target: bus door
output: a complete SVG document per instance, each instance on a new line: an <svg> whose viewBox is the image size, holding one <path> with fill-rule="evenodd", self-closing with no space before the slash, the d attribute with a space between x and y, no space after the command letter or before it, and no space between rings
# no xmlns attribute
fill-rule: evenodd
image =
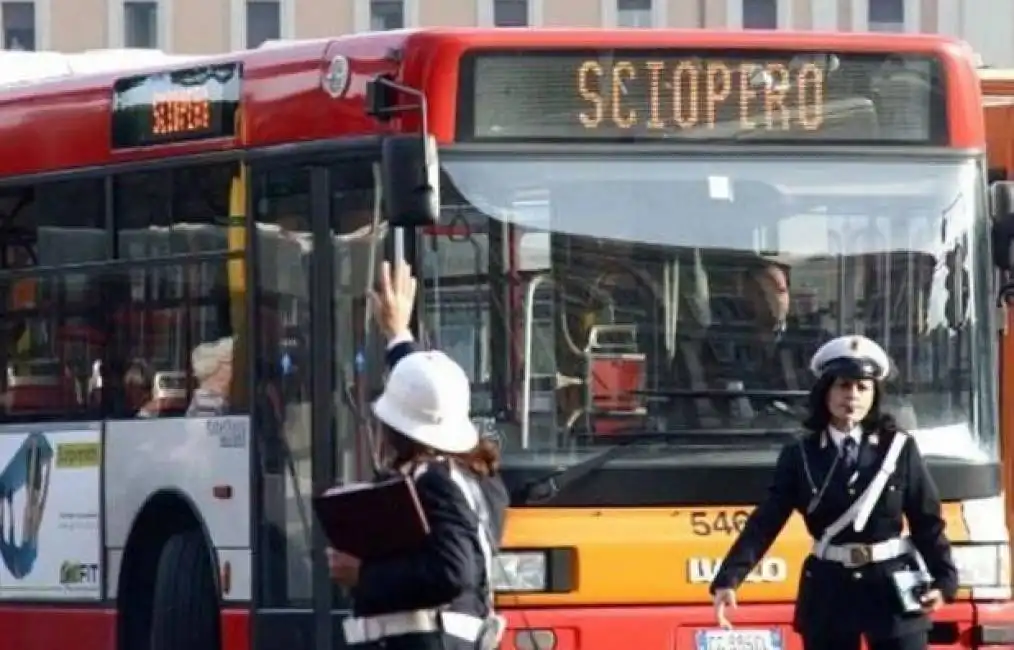
<svg viewBox="0 0 1014 650"><path fill-rule="evenodd" d="M382 344L367 336L366 289L383 252L374 250L384 241L374 228L373 162L360 150L351 159L318 161L273 159L255 162L250 174L251 200L247 203L254 218L253 264L247 274L256 285L251 330L253 335L257 439L256 480L259 496L254 519L257 523L254 572L253 647L329 650L341 644L341 619L348 611L348 600L329 578L324 551L325 541L312 510L311 497L337 483L364 478L371 466L360 413L365 410L372 390L363 378L382 375Z"/></svg>

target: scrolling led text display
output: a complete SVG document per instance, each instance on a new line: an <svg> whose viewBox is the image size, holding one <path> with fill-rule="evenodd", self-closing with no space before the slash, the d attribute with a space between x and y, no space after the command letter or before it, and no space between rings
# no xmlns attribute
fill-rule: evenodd
<svg viewBox="0 0 1014 650"><path fill-rule="evenodd" d="M933 58L862 54L806 54L783 52L566 51L562 52L473 53L463 61L463 92L459 100L460 138L481 140L520 139L582 140L639 139L716 140L762 139L780 141L870 142L936 144L946 137L945 102L938 62Z"/></svg>
<svg viewBox="0 0 1014 650"><path fill-rule="evenodd" d="M129 148L196 140L234 136L236 112L239 106L241 90L241 69L239 63L233 63L139 76L118 80L114 87L112 119L112 147L117 148Z"/></svg>
<svg viewBox="0 0 1014 650"><path fill-rule="evenodd" d="M780 63L727 65L721 62L680 61L667 71L665 61L646 61L641 70L628 60L605 65L595 60L585 60L576 72L577 92L589 108L578 113L577 119L585 129L613 128L626 129L641 127L646 129L661 130L674 126L684 130L702 126L713 129L727 125L740 130L818 130L824 122L825 101L824 70L815 64L806 63L793 70ZM629 86L644 75L647 96L628 103ZM735 106L737 112L734 120L728 121L727 103Z"/></svg>

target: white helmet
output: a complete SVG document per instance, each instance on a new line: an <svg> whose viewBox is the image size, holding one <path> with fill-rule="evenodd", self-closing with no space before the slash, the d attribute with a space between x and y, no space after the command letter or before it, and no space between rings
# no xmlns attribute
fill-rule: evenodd
<svg viewBox="0 0 1014 650"><path fill-rule="evenodd" d="M479 436L469 417L470 401L470 386L468 378L462 368L444 353L437 351L419 351L408 355L398 362L390 374L382 395L373 403L373 411L378 419L401 434L436 451L453 454L471 451L478 444Z"/></svg>

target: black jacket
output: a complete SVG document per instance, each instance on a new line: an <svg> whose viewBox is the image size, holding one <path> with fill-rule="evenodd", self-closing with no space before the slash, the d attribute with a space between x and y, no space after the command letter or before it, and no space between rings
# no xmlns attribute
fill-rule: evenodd
<svg viewBox="0 0 1014 650"><path fill-rule="evenodd" d="M736 588L769 548L794 510L801 513L811 537L819 540L825 528L845 512L878 472L892 440L891 434L865 434L860 449L858 478L852 487L840 462L835 469L822 500L810 515L806 512L814 496L802 464L805 453L815 485L822 485L839 451L826 433L806 435L801 441L788 444L781 452L767 498L754 510L714 579L710 589ZM928 629L930 624L926 615L903 613L890 576L897 569L915 566L910 559L902 558L854 569L809 556L802 567L794 624L800 634L860 631L873 638L894 637ZM896 469L861 533L848 526L832 540L832 544L874 543L900 536L906 518L913 543L924 558L935 585L948 601L953 599L958 588L957 573L945 535L939 496L915 441L908 439L903 448Z"/></svg>

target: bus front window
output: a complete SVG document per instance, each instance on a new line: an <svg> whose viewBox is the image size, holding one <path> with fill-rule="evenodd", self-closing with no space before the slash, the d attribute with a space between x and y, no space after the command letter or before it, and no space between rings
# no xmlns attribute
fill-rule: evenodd
<svg viewBox="0 0 1014 650"><path fill-rule="evenodd" d="M889 408L918 437L927 454L987 461L996 454L992 368L975 360L992 358L988 317L990 268L985 246L986 226L974 199L981 178L974 162L807 159L639 158L543 157L528 159L444 154L444 224L427 232L421 241L424 337L454 356L472 377L474 415L497 432L507 451L530 456L589 453L597 444L645 434L697 441L756 434L757 445L770 444L772 432L798 432L811 382L807 361L820 343L838 334L863 333L882 343L894 360Z"/></svg>

